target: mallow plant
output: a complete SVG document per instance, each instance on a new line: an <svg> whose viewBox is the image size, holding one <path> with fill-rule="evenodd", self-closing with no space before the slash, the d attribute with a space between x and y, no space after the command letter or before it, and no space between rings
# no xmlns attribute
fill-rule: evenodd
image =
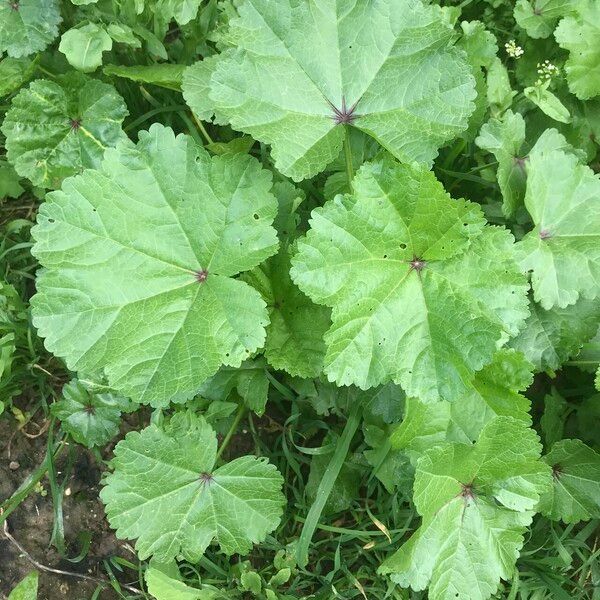
<svg viewBox="0 0 600 600"><path fill-rule="evenodd" d="M0 159L0 186L6 198L34 198L35 223L23 244L36 270L34 291L7 262L0 285L0 389L24 355L24 335L38 336L61 373L42 409L58 432L106 459L100 494L111 529L135 546L147 593L159 600L239 598L409 598L454 599L591 597L599 575L580 549L551 577L531 561L537 531L553 531L563 548L586 545L600 515L599 421L598 328L600 321L600 186L597 137L600 131L600 14L597 0L492 2L399 0L76 1L22 0L0 2L0 35L4 157ZM20 387L4 400L7 409L18 405ZM343 545L362 542L350 560ZM336 549L327 546L327 535L341 534ZM370 542L362 518L378 541ZM28 335L17 327L30 319Z"/></svg>

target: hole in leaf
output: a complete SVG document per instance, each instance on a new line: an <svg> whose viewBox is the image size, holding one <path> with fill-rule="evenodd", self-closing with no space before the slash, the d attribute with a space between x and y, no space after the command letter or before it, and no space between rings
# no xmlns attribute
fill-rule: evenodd
<svg viewBox="0 0 600 600"><path fill-rule="evenodd" d="M399 245L401 249L406 249L407 246L406 243L400 243L400 245Z"/></svg>

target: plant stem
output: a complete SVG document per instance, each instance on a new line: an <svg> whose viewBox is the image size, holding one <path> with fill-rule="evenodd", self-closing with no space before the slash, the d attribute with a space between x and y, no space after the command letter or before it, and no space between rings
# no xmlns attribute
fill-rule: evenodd
<svg viewBox="0 0 600 600"><path fill-rule="evenodd" d="M221 457L224 451L227 447L238 427L241 420L246 412L246 407L241 403L236 414L233 422L226 435L217 452L216 459L217 460Z"/></svg>
<svg viewBox="0 0 600 600"><path fill-rule="evenodd" d="M352 183L354 175L353 165L352 152L350 141L350 130L349 126L345 126L345 130L344 143L343 141L346 163L346 169L348 181L348 185L351 193L353 192L353 188Z"/></svg>
<svg viewBox="0 0 600 600"><path fill-rule="evenodd" d="M298 543L296 551L296 558L299 566L303 568L308 564L308 549L323 510L348 453L351 442L360 424L362 407L361 402L356 402L352 407L343 431L337 443L335 450L317 490L316 497L308 512Z"/></svg>
<svg viewBox="0 0 600 600"><path fill-rule="evenodd" d="M208 143L209 144L213 144L214 142L202 123L202 122L192 111L192 116L198 128Z"/></svg>

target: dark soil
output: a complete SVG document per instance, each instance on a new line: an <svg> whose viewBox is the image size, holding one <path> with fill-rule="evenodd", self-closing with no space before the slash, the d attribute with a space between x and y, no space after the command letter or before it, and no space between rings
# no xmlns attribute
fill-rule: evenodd
<svg viewBox="0 0 600 600"><path fill-rule="evenodd" d="M92 540L88 554L80 563L73 563L63 558L50 543L53 524L53 512L52 499L47 478L42 479L43 490L34 491L8 518L8 530L33 559L45 566L107 580L107 574L102 561L117 555L135 563L136 559L126 543L115 538L104 516L103 506L98 497L101 469L91 453L81 446L75 446L76 457L73 471L67 487L70 491L63 501L64 526L68 557L73 557L80 553L77 539L80 532L91 532ZM16 432L8 420L0 420L0 502L11 496L19 486L44 460L47 438L45 434L33 439L28 438L20 430ZM75 576L64 576L41 571L38 600L89 600L98 586L95 582L83 580ZM0 600L5 600L14 586L35 567L3 534L0 527ZM104 586L98 598L102 600L112 600L119 597L109 586ZM138 588L135 572L127 570L123 580ZM58 472L64 467L65 458L61 457L57 465Z"/></svg>

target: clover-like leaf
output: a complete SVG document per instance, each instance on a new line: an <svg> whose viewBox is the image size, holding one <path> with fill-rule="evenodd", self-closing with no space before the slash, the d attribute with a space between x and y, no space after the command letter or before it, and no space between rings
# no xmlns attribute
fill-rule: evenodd
<svg viewBox="0 0 600 600"><path fill-rule="evenodd" d="M595 0L583 0L578 7L577 16L568 16L561 20L555 32L555 37L560 46L569 51L569 57L565 65L565 69L570 90L581 100L585 100L600 94L600 4Z"/></svg>
<svg viewBox="0 0 600 600"><path fill-rule="evenodd" d="M544 310L539 304L532 302L530 306L531 313L520 333L509 341L509 345L522 353L534 366L537 371L555 371L567 360L572 356L576 355L582 345L594 335L600 324L600 299L593 300L581 299L575 304L563 308L555 307L549 310Z"/></svg>
<svg viewBox="0 0 600 600"><path fill-rule="evenodd" d="M104 28L94 23L90 23L81 27L72 28L62 35L59 49L66 57L68 62L75 68L86 73L96 70L102 63L102 53L111 50L112 46L112 39Z"/></svg>
<svg viewBox="0 0 600 600"><path fill-rule="evenodd" d="M567 439L556 442L549 453L544 457L544 461L552 467L553 483L552 489L542 496L539 507L540 512L552 520L561 520L567 523L573 523L594 518L600 518L600 455L578 439Z"/></svg>
<svg viewBox="0 0 600 600"><path fill-rule="evenodd" d="M65 359L70 370L94 373L102 369L112 389L130 398L157 406L187 399L223 364L237 366L263 345L268 317L265 304L256 290L233 276L254 266L277 251L276 232L271 225L278 206L270 192L271 176L252 156L238 154L212 158L188 136L175 136L171 129L156 124L141 134L137 147L126 141L107 151L101 169L66 180L61 191L51 192L39 211L38 224L32 231L36 243L33 252L45 268L37 277L37 294L32 300L34 322L49 351Z"/></svg>
<svg viewBox="0 0 600 600"><path fill-rule="evenodd" d="M467 391L455 402L425 403L417 398L408 398L404 419L391 435L392 448L406 450L414 461L433 444L446 441L468 443L475 441L486 424L499 416L511 417L530 425L532 420L529 414L530 404L529 400L519 393L527 388L532 382L531 364L519 353L512 350L500 350L494 357L493 361L476 374Z"/></svg>
<svg viewBox="0 0 600 600"><path fill-rule="evenodd" d="M546 310L556 306L562 308L575 303L579 297L594 298L600 294L600 178L587 166L580 163L574 154L552 148L539 148L539 141L529 155L527 189L525 199L525 205L533 220L535 227L515 247L523 270L530 271L534 297Z"/></svg>
<svg viewBox="0 0 600 600"><path fill-rule="evenodd" d="M430 171L389 161L364 165L354 180L354 195L336 198L312 212L311 228L305 238L298 240L298 252L292 259L292 278L302 290L316 302L332 307L332 325L325 337L327 347L325 370L330 380L340 385L354 384L364 389L389 381L399 382L409 396L416 396L425 401L443 399L454 400L467 390L475 372L491 361L498 342L516 333L527 315L526 282L511 257L513 238L505 229L486 226L479 206L463 200L452 200Z"/></svg>
<svg viewBox="0 0 600 600"><path fill-rule="evenodd" d="M17 58L29 55L45 49L58 35L58 26L61 22L60 9L58 0L1 0L0 5L0 52L6 52L9 56Z"/></svg>
<svg viewBox="0 0 600 600"><path fill-rule="evenodd" d="M132 404L129 400L110 393L96 393L77 380L73 380L63 387L61 399L51 405L51 414L61 421L62 428L73 437L75 441L88 447L100 446L108 442L118 433L122 412L129 412L132 408Z"/></svg>
<svg viewBox="0 0 600 600"><path fill-rule="evenodd" d="M239 17L230 20L227 38L235 47L210 60L192 67L184 78L185 97L192 109L202 115L216 114L218 120L271 145L276 167L287 176L299 180L316 175L339 155L344 136L344 125L357 127L371 136L400 160L431 164L440 146L467 128L468 118L474 108L475 84L463 52L453 47L454 33L438 6L424 5L418 0L386 0L348 5L338 0L327 0L323 2L282 0L275 4L267 0L245 0L238 8Z"/></svg>
<svg viewBox="0 0 600 600"><path fill-rule="evenodd" d="M520 155L520 151L525 139L525 121L520 114L507 110L501 119L493 118L481 128L480 133L475 142L479 147L492 153L498 162L497 175L498 184L503 197L503 211L505 215L512 216L523 201L526 179L525 158Z"/></svg>
<svg viewBox="0 0 600 600"><path fill-rule="evenodd" d="M9 160L21 176L29 178L35 185L51 188L58 188L64 178L80 172L85 168L95 168L99 166L106 148L114 145L125 136L120 126L128 112L123 100L112 86L77 73L71 73L54 81L36 80L14 98L2 126L2 131L6 137L6 146Z"/></svg>
<svg viewBox="0 0 600 600"><path fill-rule="evenodd" d="M392 580L404 587L409 586L418 591L429 585L429 599L434 600L485 600L495 592L501 578L509 578L523 543L523 535L533 516L533 510L540 497L551 485L550 468L540 460L541 446L536 433L523 422L506 417L499 417L484 426L476 445L446 443L429 449L418 461L414 489L415 506L422 519L421 526L403 546L380 566L380 572L391 575Z"/></svg>
<svg viewBox="0 0 600 600"><path fill-rule="evenodd" d="M142 561L152 555L156 560L165 562L180 555L191 561L197 561L213 540L219 543L221 550L227 554L248 552L253 544L260 542L278 525L285 501L282 491L283 479L275 467L263 458L244 456L215 468L217 444L216 434L203 418L187 412L175 414L163 430L153 424L139 432L131 432L116 446L114 458L111 462L113 472L107 476L101 494L109 521L119 538L137 539L136 548Z"/></svg>

